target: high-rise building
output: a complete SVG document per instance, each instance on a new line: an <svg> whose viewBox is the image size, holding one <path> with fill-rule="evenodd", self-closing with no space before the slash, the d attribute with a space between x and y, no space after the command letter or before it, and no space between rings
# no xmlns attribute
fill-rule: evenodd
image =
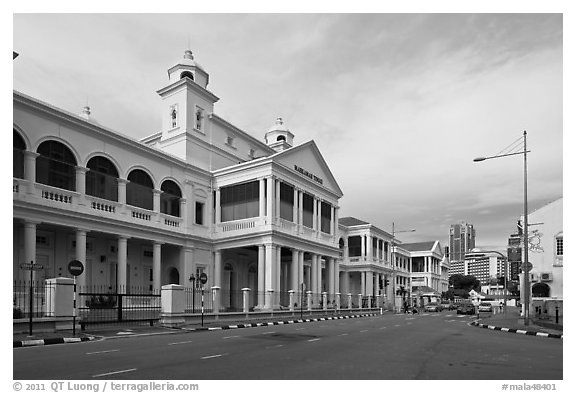
<svg viewBox="0 0 576 393"><path fill-rule="evenodd" d="M450 228L449 245L449 257L451 261L464 261L465 257L465 253L471 251L475 246L475 236L476 234L472 224L462 222L462 223L452 225Z"/></svg>

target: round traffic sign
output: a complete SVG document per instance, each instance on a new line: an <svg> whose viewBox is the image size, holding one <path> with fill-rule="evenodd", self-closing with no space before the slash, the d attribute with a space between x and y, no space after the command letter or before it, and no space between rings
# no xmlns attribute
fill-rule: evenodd
<svg viewBox="0 0 576 393"><path fill-rule="evenodd" d="M208 277L206 273L201 273L199 278L201 283L202 284L206 284L208 280Z"/></svg>
<svg viewBox="0 0 576 393"><path fill-rule="evenodd" d="M68 265L68 272L74 276L78 276L82 274L84 270L84 266L81 261L76 260L72 260Z"/></svg>
<svg viewBox="0 0 576 393"><path fill-rule="evenodd" d="M520 268L523 273L525 271L530 272L533 268L533 264L529 262L526 262L521 264Z"/></svg>

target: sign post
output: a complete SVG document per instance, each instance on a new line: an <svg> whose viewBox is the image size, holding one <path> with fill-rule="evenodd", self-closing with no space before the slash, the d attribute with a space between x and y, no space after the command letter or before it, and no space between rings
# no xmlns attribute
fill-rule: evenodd
<svg viewBox="0 0 576 393"><path fill-rule="evenodd" d="M32 261L29 263L23 263L20 265L21 269L30 271L30 286L29 291L30 289L29 298L29 336L32 336L33 332L33 275L33 271L43 269L43 265L37 265Z"/></svg>
<svg viewBox="0 0 576 393"><path fill-rule="evenodd" d="M76 328L76 316L77 312L76 297L77 288L76 287L76 277L82 274L84 270L84 266L81 261L76 260L72 260L68 265L68 270L71 275L73 275L74 280L73 291L73 336L75 336Z"/></svg>
<svg viewBox="0 0 576 393"><path fill-rule="evenodd" d="M202 286L201 291L201 325L203 328L204 314L204 286L207 282L208 278L206 273L201 273L199 278Z"/></svg>

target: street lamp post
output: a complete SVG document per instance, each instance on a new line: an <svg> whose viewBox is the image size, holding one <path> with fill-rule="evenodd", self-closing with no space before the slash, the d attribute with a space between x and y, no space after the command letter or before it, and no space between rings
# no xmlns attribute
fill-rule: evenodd
<svg viewBox="0 0 576 393"><path fill-rule="evenodd" d="M525 130L523 133L523 151L499 155L487 157L474 158L474 162L479 162L484 160L497 158L521 154L524 156L524 226L523 234L524 256L523 272L524 274L524 325L529 325L529 321L530 283L528 273L528 211L527 184L527 153L531 151L527 151L527 134Z"/></svg>
<svg viewBox="0 0 576 393"><path fill-rule="evenodd" d="M393 221L392 226L392 239L391 252L392 274L392 290L393 308L393 312L396 312L396 289L395 285L396 281L395 260L395 234L398 233L414 232L417 230L413 229L396 231L395 228L395 224Z"/></svg>

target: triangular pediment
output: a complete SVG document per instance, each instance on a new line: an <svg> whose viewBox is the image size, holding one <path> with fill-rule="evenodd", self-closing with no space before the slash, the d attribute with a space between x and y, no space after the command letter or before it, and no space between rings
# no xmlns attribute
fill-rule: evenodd
<svg viewBox="0 0 576 393"><path fill-rule="evenodd" d="M343 195L342 191L315 143L311 141L275 154L272 157L273 161L285 167L296 174L316 183L330 191L339 197Z"/></svg>

